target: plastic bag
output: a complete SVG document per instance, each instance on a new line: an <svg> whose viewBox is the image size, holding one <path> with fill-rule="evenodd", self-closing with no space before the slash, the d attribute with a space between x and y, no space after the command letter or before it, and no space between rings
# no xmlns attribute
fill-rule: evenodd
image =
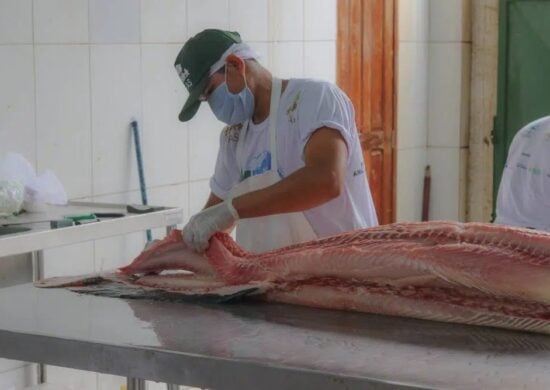
<svg viewBox="0 0 550 390"><path fill-rule="evenodd" d="M40 210L41 206L46 203L57 205L63 205L67 203L67 195L65 190L61 183L53 172L46 170L42 175L37 176L31 164L22 156L16 153L8 153L4 159L0 162L0 179L10 183L11 193L5 192L6 199L0 193L0 203L10 204L10 207L15 204L15 199L9 200L8 196L14 195L13 183L17 182L23 184L23 202L22 207L28 211L35 211ZM10 212L18 212L19 210Z"/></svg>
<svg viewBox="0 0 550 390"><path fill-rule="evenodd" d="M18 180L0 180L0 217L2 217L17 213L20 211L23 205L24 197L24 186L22 182Z"/></svg>

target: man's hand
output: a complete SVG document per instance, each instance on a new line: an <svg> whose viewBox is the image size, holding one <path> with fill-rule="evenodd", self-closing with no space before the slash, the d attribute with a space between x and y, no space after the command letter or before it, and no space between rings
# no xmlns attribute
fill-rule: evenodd
<svg viewBox="0 0 550 390"><path fill-rule="evenodd" d="M183 239L188 246L197 252L204 252L208 247L208 242L214 233L226 230L232 227L240 217L232 204L232 199L229 199L216 205L205 209L192 217L182 231Z"/></svg>

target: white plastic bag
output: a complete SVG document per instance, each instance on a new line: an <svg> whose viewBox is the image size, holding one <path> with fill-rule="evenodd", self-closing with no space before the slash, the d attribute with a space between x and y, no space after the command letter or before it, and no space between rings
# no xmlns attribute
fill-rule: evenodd
<svg viewBox="0 0 550 390"><path fill-rule="evenodd" d="M31 164L22 156L16 153L8 153L4 159L0 163L0 180L22 183L23 187L23 208L28 211L35 211L40 210L41 206L46 203L57 205L63 205L67 203L67 195L63 186L53 172L46 170L42 175L37 176ZM2 196L0 193L0 204L2 201ZM4 202L8 203L7 197ZM19 210L11 212L18 212Z"/></svg>
<svg viewBox="0 0 550 390"><path fill-rule="evenodd" d="M21 210L23 204L24 198L24 186L22 182L18 180L0 180L0 217L2 217L17 213Z"/></svg>

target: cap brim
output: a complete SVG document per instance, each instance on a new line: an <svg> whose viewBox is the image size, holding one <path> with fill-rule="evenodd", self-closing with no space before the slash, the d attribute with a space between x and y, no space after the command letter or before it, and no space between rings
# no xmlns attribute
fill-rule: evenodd
<svg viewBox="0 0 550 390"><path fill-rule="evenodd" d="M199 99L199 97L204 90L208 82L208 77L204 77L192 90L189 95L179 115L179 120L183 122L187 121L193 118L200 106L201 102Z"/></svg>

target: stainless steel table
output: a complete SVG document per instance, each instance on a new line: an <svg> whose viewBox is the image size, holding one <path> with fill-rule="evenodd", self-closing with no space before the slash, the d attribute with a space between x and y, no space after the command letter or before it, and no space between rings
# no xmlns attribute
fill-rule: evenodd
<svg viewBox="0 0 550 390"><path fill-rule="evenodd" d="M496 389L550 389L550 336L383 316L312 309L293 306L246 302L225 305L128 300L81 295L65 290L42 290L27 284L2 289L0 300L0 357L25 360L150 380L227 390L236 389L354 389L425 388Z"/></svg>
<svg viewBox="0 0 550 390"><path fill-rule="evenodd" d="M113 204L90 202L78 202L74 201L65 206L59 206L45 205L43 212L24 213L20 215L0 219L0 233L4 233L5 228L1 225L8 225L8 229L21 227L28 228L28 231L12 234L0 234L0 261L7 256L24 253L32 253L33 259L33 281L43 277L43 250L56 247L160 227L167 227L167 232L183 221L182 209L170 207L155 207L154 211L143 213L128 213L126 204ZM50 228L50 220L61 220L68 215L86 214L101 213L105 215L121 214L124 216L113 218L105 217L98 222L55 229ZM144 387L144 381L128 378L128 390L138 389ZM38 365L38 383L44 383L46 379L43 365ZM0 315L11 315L7 312ZM1 295L4 290L0 290Z"/></svg>

